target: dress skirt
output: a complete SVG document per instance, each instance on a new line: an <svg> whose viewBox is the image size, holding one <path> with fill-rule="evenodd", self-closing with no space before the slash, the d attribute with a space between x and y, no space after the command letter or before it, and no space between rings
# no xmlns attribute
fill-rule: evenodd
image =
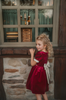
<svg viewBox="0 0 66 100"><path fill-rule="evenodd" d="M26 87L28 89L32 91L32 93L37 94L44 94L45 92L49 90L48 85L46 74L45 69L44 71L44 67L36 66L37 65L33 66L29 74L29 76L27 80Z"/></svg>
<svg viewBox="0 0 66 100"><path fill-rule="evenodd" d="M47 90L48 92L49 88L46 74L44 67L44 64L47 63L48 55L49 54L42 51L40 52L39 50L35 56L35 61L38 63L36 65L32 67L27 80L26 84L26 88L32 91L32 93L37 94L44 94Z"/></svg>

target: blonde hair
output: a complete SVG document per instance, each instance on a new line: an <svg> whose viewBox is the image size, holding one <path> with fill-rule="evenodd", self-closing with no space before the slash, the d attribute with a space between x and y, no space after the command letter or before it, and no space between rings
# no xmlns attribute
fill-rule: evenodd
<svg viewBox="0 0 66 100"><path fill-rule="evenodd" d="M46 50L48 53L49 58L51 56L53 56L54 51L53 53L53 48L49 38L47 37L49 36L44 33L43 33L37 37L36 40L40 40L43 41L43 44L46 45Z"/></svg>

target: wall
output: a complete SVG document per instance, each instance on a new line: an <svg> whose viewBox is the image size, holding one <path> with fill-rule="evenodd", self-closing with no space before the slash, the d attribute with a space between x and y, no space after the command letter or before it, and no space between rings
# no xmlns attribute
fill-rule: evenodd
<svg viewBox="0 0 66 100"><path fill-rule="evenodd" d="M25 99L30 100L36 100L35 94L33 94L30 90L26 89L26 82L30 71L32 67L31 68L30 62L30 58L3 58L3 66L4 72L3 76L2 81L4 88L4 90L6 94L6 99L9 100L27 100ZM47 93L48 97L53 96L54 98L54 58L49 58L50 64L50 78L49 91Z"/></svg>

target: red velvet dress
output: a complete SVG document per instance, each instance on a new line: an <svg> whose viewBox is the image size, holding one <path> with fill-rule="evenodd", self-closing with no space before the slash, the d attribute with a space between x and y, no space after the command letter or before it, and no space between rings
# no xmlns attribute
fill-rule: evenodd
<svg viewBox="0 0 66 100"><path fill-rule="evenodd" d="M46 64L48 59L48 53L43 51L38 51L35 56L35 59L39 61L35 66L32 66L31 70L28 77L26 85L26 88L32 91L32 93L37 94L44 94L47 90L48 92L49 88L47 80L46 73L44 68L44 64Z"/></svg>

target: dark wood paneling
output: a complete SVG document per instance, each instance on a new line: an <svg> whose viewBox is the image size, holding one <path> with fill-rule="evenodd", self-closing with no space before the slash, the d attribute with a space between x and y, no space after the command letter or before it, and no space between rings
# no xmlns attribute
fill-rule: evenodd
<svg viewBox="0 0 66 100"><path fill-rule="evenodd" d="M54 97L55 99L66 100L66 48L64 47L57 47L59 48L55 48L54 51L54 60L55 58L54 63Z"/></svg>
<svg viewBox="0 0 66 100"><path fill-rule="evenodd" d="M58 41L59 46L66 46L66 0L60 0L60 9L59 22L59 35L58 38L59 36Z"/></svg>
<svg viewBox="0 0 66 100"><path fill-rule="evenodd" d="M4 72L3 69L3 59L4 58L0 57L0 76L2 76Z"/></svg>
<svg viewBox="0 0 66 100"><path fill-rule="evenodd" d="M14 49L14 54L27 54L27 50L25 49Z"/></svg>
<svg viewBox="0 0 66 100"><path fill-rule="evenodd" d="M55 61L54 72L54 95L56 99L65 99L66 97L66 57L62 57L62 58L57 57L56 59L55 57Z"/></svg>
<svg viewBox="0 0 66 100"><path fill-rule="evenodd" d="M17 54L23 55L21 54L26 55L30 55L29 49L31 48L36 49L35 47L11 47L13 48L9 47L2 47L4 48L0 48L0 56L5 55L19 55ZM36 52L35 51L35 53L36 53Z"/></svg>
<svg viewBox="0 0 66 100"><path fill-rule="evenodd" d="M2 54L13 54L13 50L11 49L2 49Z"/></svg>
<svg viewBox="0 0 66 100"><path fill-rule="evenodd" d="M0 56L1 54L1 48L0 50Z"/></svg>
<svg viewBox="0 0 66 100"><path fill-rule="evenodd" d="M2 82L2 77L4 72L3 69L3 58L1 56L0 61L0 100L6 100L6 96L5 93Z"/></svg>
<svg viewBox="0 0 66 100"><path fill-rule="evenodd" d="M55 52L53 53L55 54L54 57L55 55L54 68L54 96L56 99L65 100L66 100L66 0L60 0L60 10L59 15L60 13L59 18L59 26L58 41L58 48L55 48Z"/></svg>

